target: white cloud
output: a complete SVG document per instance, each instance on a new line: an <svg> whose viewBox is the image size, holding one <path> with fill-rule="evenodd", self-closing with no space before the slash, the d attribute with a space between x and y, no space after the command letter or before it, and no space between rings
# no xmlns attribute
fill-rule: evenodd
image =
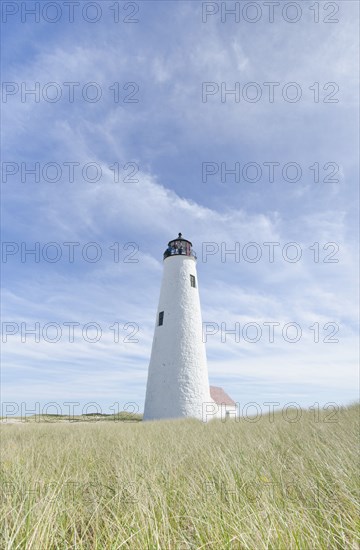
<svg viewBox="0 0 360 550"><path fill-rule="evenodd" d="M297 321L304 326L331 321L342 323L342 342L339 346L311 345L308 338L291 349L287 343L272 347L261 342L255 346L209 342L210 371L214 376L241 379L253 376L256 380L287 381L293 393L302 380L319 385L326 379L327 385L348 392L355 386L350 352L356 315L352 271L356 250L349 213L353 200L350 187L354 166L347 133L352 134L351 112L357 75L353 70L353 7L346 5L339 25L242 25L202 24L199 9L180 2L151 32L145 20L120 34L118 27L94 26L91 31L65 29L53 37L39 38L39 47L22 62L17 56L5 72L7 80L34 82L96 81L103 86L104 100L95 105L88 102L32 103L10 98L6 105L5 122L8 160L95 162L103 169L100 183L84 182L80 176L70 185L65 177L56 184L12 181L3 190L8 202L4 215L9 229L5 240L33 242L98 242L105 254L98 265L83 262L53 264L9 261L4 297L6 318L15 322L96 321L108 328L110 320L135 321L141 326L141 342L134 347L112 345L109 328L97 347L84 342L21 345L13 339L5 347L10 374L6 385L13 396L17 387L19 396L63 397L69 394L110 396L118 385L123 396L130 391L140 400L144 388L161 272L161 247L180 230L193 241L200 257L198 264L204 319L229 323L251 321ZM299 160L309 166L315 158L340 162L341 183L315 187L307 180L298 185L255 187L201 186L194 175L194 164L206 159L244 158L252 154L253 158ZM313 103L309 98L298 104L271 103L221 103L219 99L205 104L200 100L202 81L236 82L299 81L306 91L313 82L339 81L342 101L338 106ZM296 265L279 258L272 264L263 257L259 263L235 262L229 257L222 263L220 251L205 263L201 261L201 243L212 242L232 248L234 243L265 242L285 243L296 240L304 254ZM107 87L114 82L139 81L140 104L114 103ZM114 263L108 247L115 243L135 242L140 246L139 264ZM339 264L314 263L310 247L314 242L339 244ZM138 183L114 183L111 163L138 162ZM170 179L159 172L169 165ZM165 36L175 37L165 46Z"/></svg>

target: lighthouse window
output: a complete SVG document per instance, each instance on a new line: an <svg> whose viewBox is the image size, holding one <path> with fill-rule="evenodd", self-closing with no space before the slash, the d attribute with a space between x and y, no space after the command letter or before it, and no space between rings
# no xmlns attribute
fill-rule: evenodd
<svg viewBox="0 0 360 550"><path fill-rule="evenodd" d="M196 287L196 280L194 275L190 275L190 279L191 287L197 288Z"/></svg>
<svg viewBox="0 0 360 550"><path fill-rule="evenodd" d="M163 311L159 313L159 317L158 326L162 326L163 324L164 315L164 311Z"/></svg>

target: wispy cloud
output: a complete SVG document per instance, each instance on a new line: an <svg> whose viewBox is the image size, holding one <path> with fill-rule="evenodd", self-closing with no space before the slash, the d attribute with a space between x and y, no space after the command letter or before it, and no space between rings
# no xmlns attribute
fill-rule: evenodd
<svg viewBox="0 0 360 550"><path fill-rule="evenodd" d="M93 345L80 337L73 342L19 341L19 335L10 336L4 345L4 396L10 400L99 399L104 405L117 400L135 400L142 405L161 275L161 254L169 238L181 231L193 241L199 255L198 268L204 320L233 327L235 323L298 322L305 334L295 345L281 339L272 344L263 339L256 343L221 341L221 330L207 341L211 378L224 385L233 397L277 395L281 400L290 395L307 404L315 395L347 402L355 392L356 291L353 274L357 259L354 219L356 158L350 144L356 140L354 110L356 84L354 31L358 16L357 3L343 2L339 25L310 24L308 19L293 25L283 22L253 24L223 24L214 18L202 24L201 6L186 2L142 2L139 24L116 26L101 21L91 26L85 23L49 25L15 24L4 29L10 38L3 80L26 84L57 82L64 94L60 102L21 100L21 93L8 98L4 111L4 160L32 165L57 162L63 170L58 182L21 180L21 171L3 183L4 211L4 240L32 247L56 241L64 254L58 263L27 256L23 263L20 252L4 264L4 321L33 323L96 322L104 329L101 340ZM280 93L275 102L221 101L219 95L202 102L202 82L226 83L229 89L238 83L257 82L262 87L265 82L300 83L304 97L297 103L285 102ZM281 165L274 182L202 181L202 162L218 163L277 162ZM338 104L315 103L310 85L336 82L340 91ZM310 325L339 324L339 344L314 343ZM138 343L113 342L113 322L139 324ZM115 102L112 84L118 81L120 94L126 81L139 85L138 103ZM291 160L302 166L302 178L294 184L282 179L281 167ZM102 90L101 101L92 104L81 96L82 86L95 81ZM81 252L88 242L96 242L103 254L99 262L85 261ZM255 241L263 255L256 264L243 258L243 246ZM99 182L85 181L81 170L88 163L96 163L102 171ZM283 246L295 241L303 254L295 264L282 256ZM330 161L339 165L338 182L324 182L324 165ZM124 262L128 243L135 243L137 264ZM124 167L129 161L138 167L134 180L126 183ZM74 103L68 102L66 82L78 82ZM274 262L269 262L266 242L279 243ZM78 243L74 262L69 262L65 242ZM75 180L68 182L67 162L78 162ZM322 179L315 184L310 166L318 162ZM117 161L121 169L120 181L115 184L113 166ZM215 243L216 251L205 259L206 243ZM227 253L238 244L240 248L239 261ZM323 263L333 251L338 263ZM118 243L119 260L114 262L114 243Z"/></svg>

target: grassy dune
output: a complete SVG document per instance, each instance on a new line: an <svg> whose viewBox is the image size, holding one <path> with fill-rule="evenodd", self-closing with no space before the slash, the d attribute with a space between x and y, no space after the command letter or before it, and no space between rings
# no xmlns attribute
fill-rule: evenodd
<svg viewBox="0 0 360 550"><path fill-rule="evenodd" d="M358 549L359 541L356 534L358 456L357 452L359 409L357 405L339 410L335 418L321 416L315 421L314 412L303 412L300 421L289 423L277 413L272 424L267 416L254 423L243 420L213 421L207 425L191 420L144 423L140 422L32 423L2 425L1 516L3 520L0 548L36 550L57 549L190 549L302 549Z"/></svg>

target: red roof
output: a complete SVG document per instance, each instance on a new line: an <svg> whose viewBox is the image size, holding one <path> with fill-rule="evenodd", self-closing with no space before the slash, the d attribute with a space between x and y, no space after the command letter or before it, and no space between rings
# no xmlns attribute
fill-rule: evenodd
<svg viewBox="0 0 360 550"><path fill-rule="evenodd" d="M224 390L220 387L210 386L210 395L214 402L219 405L223 404L233 406L237 405L236 404Z"/></svg>

